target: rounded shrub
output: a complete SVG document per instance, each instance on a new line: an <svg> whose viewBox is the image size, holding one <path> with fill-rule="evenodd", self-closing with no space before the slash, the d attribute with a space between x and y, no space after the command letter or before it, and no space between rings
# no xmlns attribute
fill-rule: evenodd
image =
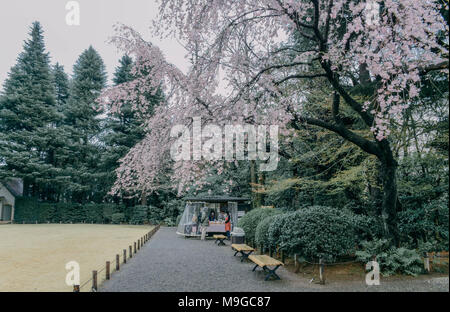
<svg viewBox="0 0 450 312"><path fill-rule="evenodd" d="M274 247L278 246L282 247L281 235L282 235L285 224L288 220L293 212L289 213L287 213L274 215L268 227L267 238L267 244L265 244L269 247Z"/></svg>
<svg viewBox="0 0 450 312"><path fill-rule="evenodd" d="M333 261L338 257L347 255L354 252L357 242L356 228L349 212L333 208L320 206L313 206L295 212L281 218L280 223L278 226L281 233L280 238L280 247L289 253L296 253L306 258L313 259L323 259L327 261Z"/></svg>
<svg viewBox="0 0 450 312"><path fill-rule="evenodd" d="M255 241L257 245L259 245L270 246L269 239L269 229L271 225L280 213L279 213L272 215L265 218L257 225L255 233Z"/></svg>
<svg viewBox="0 0 450 312"><path fill-rule="evenodd" d="M275 209L271 208L258 208L250 211L243 216L239 221L238 226L244 230L246 239L250 241L255 241L255 237L256 229L259 223L265 218L279 213L279 211Z"/></svg>

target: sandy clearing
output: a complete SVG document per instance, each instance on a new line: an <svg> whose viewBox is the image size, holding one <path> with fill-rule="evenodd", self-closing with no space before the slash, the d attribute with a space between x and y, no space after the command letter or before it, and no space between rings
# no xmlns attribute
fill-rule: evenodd
<svg viewBox="0 0 450 312"><path fill-rule="evenodd" d="M135 241L150 231L152 227L148 226L113 225L46 225L0 225L0 291L48 291L53 292L72 291L71 287L66 285L65 280L67 272L65 268L66 263L70 261L77 261L80 265L81 284L91 278L92 270L104 268L106 261L114 262L116 253L121 256L121 263L123 249L127 249ZM92 283L88 283L81 291L89 291ZM104 271L99 274L99 282L104 278ZM111 264L112 269L116 266Z"/></svg>

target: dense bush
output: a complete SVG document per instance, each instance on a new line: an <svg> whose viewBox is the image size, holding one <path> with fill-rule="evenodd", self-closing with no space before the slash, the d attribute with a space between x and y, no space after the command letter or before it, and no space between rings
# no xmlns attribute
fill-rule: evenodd
<svg viewBox="0 0 450 312"><path fill-rule="evenodd" d="M280 213L278 210L271 208L257 208L259 209L254 209L244 215L239 221L238 226L242 228L245 232L245 236L247 240L251 241L255 241L255 236L256 228L261 221L266 217Z"/></svg>
<svg viewBox="0 0 450 312"><path fill-rule="evenodd" d="M131 208L129 208L133 210L132 215L130 222L132 224L143 224L148 222L148 211L149 213L151 207L147 206L136 206Z"/></svg>
<svg viewBox="0 0 450 312"><path fill-rule="evenodd" d="M30 222L35 221L39 218L37 217L38 213L38 201L34 198L21 197L17 197L15 202L15 206L14 217L15 222Z"/></svg>
<svg viewBox="0 0 450 312"><path fill-rule="evenodd" d="M322 258L327 261L333 261L338 257L348 255L354 252L357 242L356 230L355 226L352 222L352 218L349 218L351 212L344 212L338 209L320 206L313 206L287 215L277 221L280 223L279 228L281 234L279 239L281 248L291 254L295 253L306 258L313 259L317 259Z"/></svg>
<svg viewBox="0 0 450 312"><path fill-rule="evenodd" d="M112 216L112 223L115 224L120 224L124 222L125 220L125 214L123 213L114 213Z"/></svg>
<svg viewBox="0 0 450 312"><path fill-rule="evenodd" d="M381 218L359 214L355 214L347 210L343 210L343 214L345 212L349 220L354 227L358 242L366 240L372 240L381 238L383 234L383 227Z"/></svg>
<svg viewBox="0 0 450 312"><path fill-rule="evenodd" d="M387 276L398 273L401 273L415 276L419 274L423 271L423 263L421 258L417 251L403 247L397 248L391 245L389 241L384 239L362 242L363 249L356 252L357 259L365 263L373 260L373 256L376 255L376 260L380 266L380 271L382 275Z"/></svg>
<svg viewBox="0 0 450 312"><path fill-rule="evenodd" d="M255 241L257 245L263 245L267 247L271 246L275 246L277 244L272 244L270 243L269 234L269 230L271 225L276 222L276 218L282 214L275 214L265 218L257 225L255 233Z"/></svg>
<svg viewBox="0 0 450 312"><path fill-rule="evenodd" d="M399 231L402 236L402 241L407 242L411 248L418 248L420 244L427 243L429 251L448 251L449 241L449 219L448 194L432 201L417 209L409 209L399 213Z"/></svg>
<svg viewBox="0 0 450 312"><path fill-rule="evenodd" d="M97 204L93 203L88 204L68 203L48 203L38 202L35 198L19 197L16 200L14 220L17 223L34 223L37 221L39 223L84 223L107 223L128 222L134 224L143 224L149 222L156 224L164 223L171 226L174 225L183 206L180 200L174 200L164 203L164 207L144 206L126 207L123 205L108 203ZM124 215L118 219L117 214Z"/></svg>
<svg viewBox="0 0 450 312"><path fill-rule="evenodd" d="M267 247L273 247L280 246L282 242L281 241L281 237L283 229L290 216L293 213L286 213L282 214L274 215L272 219L268 228L267 239Z"/></svg>
<svg viewBox="0 0 450 312"><path fill-rule="evenodd" d="M98 224L104 222L105 222L103 215L103 206L99 204L85 204L87 205L83 205L85 212L86 217L86 221L84 222L90 223L94 223Z"/></svg>

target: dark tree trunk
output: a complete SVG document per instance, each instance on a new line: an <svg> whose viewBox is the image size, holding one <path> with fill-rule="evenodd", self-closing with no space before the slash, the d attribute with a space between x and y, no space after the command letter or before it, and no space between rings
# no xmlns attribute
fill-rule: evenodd
<svg viewBox="0 0 450 312"><path fill-rule="evenodd" d="M147 204L147 196L145 192L142 192L141 200L141 204L142 206L146 206Z"/></svg>
<svg viewBox="0 0 450 312"><path fill-rule="evenodd" d="M386 238L391 239L393 244L399 246L398 218L397 213L397 180L396 175L397 167L397 163L394 158L388 142L385 140L379 143L383 152L379 158L381 162L380 175L383 187L382 210L381 217L382 215L384 235Z"/></svg>

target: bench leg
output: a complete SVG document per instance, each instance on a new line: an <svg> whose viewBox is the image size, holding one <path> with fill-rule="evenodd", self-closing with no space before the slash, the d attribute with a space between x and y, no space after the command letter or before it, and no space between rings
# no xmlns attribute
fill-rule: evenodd
<svg viewBox="0 0 450 312"><path fill-rule="evenodd" d="M253 251L251 251L247 253L246 253L242 251L241 254L242 255L241 258L241 262L242 262L250 256Z"/></svg>
<svg viewBox="0 0 450 312"><path fill-rule="evenodd" d="M255 266L252 271L254 272L258 266L259 265L255 265Z"/></svg>
<svg viewBox="0 0 450 312"><path fill-rule="evenodd" d="M238 251L236 251L234 255L235 256L240 252Z"/></svg>
<svg viewBox="0 0 450 312"><path fill-rule="evenodd" d="M277 275L275 271L281 266L279 265L272 270L266 267L267 266L263 267L264 271L268 272L267 273L266 278L265 276L265 281L267 281L273 276L275 280L280 280L281 278Z"/></svg>

